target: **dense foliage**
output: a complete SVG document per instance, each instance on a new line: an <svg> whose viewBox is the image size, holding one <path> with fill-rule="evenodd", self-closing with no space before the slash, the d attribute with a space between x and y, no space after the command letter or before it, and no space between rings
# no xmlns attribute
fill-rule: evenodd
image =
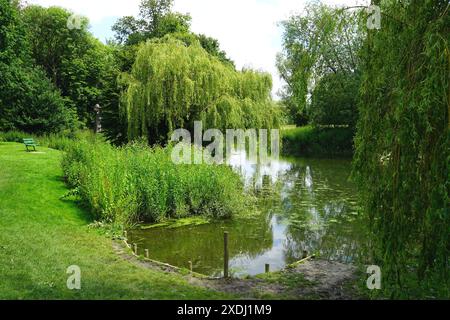
<svg viewBox="0 0 450 320"><path fill-rule="evenodd" d="M173 0L141 0L138 17L126 16L119 19L112 28L115 33L116 42L123 45L128 57L124 57L124 67L123 71L129 71L136 53L136 49L137 45L150 39L161 38L169 34L177 34L183 37L194 38L199 41L202 47L209 53L215 56L223 62L235 65L220 48L219 42L215 39L202 34L196 34L190 31L191 18L189 14L183 14L172 11L173 4Z"/></svg>
<svg viewBox="0 0 450 320"><path fill-rule="evenodd" d="M118 91L115 81L119 72L114 53L114 48L105 45L91 35L88 29L88 19L79 16L79 28L68 28L67 22L72 13L65 9L57 7L44 8L39 6L32 5L24 8L22 14L33 57L37 65L42 67L55 86L59 88L62 94L66 99L67 104L76 109L81 123L93 128L95 117L94 106L98 103L101 107L108 108L112 104L118 104Z"/></svg>
<svg viewBox="0 0 450 320"><path fill-rule="evenodd" d="M127 87L121 102L121 109L128 126L128 140L146 137L150 143L166 142L174 129L180 128L193 129L193 121L203 121L205 128L268 128L279 127L279 110L272 101L270 94L272 84L270 75L250 70L238 72L231 66L208 54L197 41L188 46L176 39L168 37L160 40L149 41L141 46L131 73L122 78Z"/></svg>
<svg viewBox="0 0 450 320"><path fill-rule="evenodd" d="M354 132L352 129L345 127L324 127L322 128L310 125L296 128L287 128L282 130L282 141L283 153L298 156L318 156L325 157L334 156L343 156L347 157L352 155L353 151L353 145L352 140L354 136Z"/></svg>
<svg viewBox="0 0 450 320"><path fill-rule="evenodd" d="M46 132L57 132L75 126L76 117L71 108L67 106L66 102L52 83L47 79L43 70L34 65L25 32L24 26L20 17L18 7L9 0L0 0L0 7L0 130L12 130L16 129L39 133Z"/></svg>
<svg viewBox="0 0 450 320"><path fill-rule="evenodd" d="M360 75L357 73L336 72L338 73L330 73L324 76L317 84L312 93L309 114L310 122L316 126L323 126L332 125L347 126L351 129L355 128L358 117L357 106L360 81Z"/></svg>
<svg viewBox="0 0 450 320"><path fill-rule="evenodd" d="M171 159L171 147L163 148L157 147L152 149L137 143L119 148L115 148L97 139L89 142L83 141L72 144L64 156L63 167L65 175L70 185L75 188L76 193L93 213L95 219L124 224L134 223L142 221L151 222L159 221L169 218L177 218L195 215L203 215L208 217L223 218L238 212L241 207L243 198L242 192L243 188L240 178L230 167L223 165L212 166L208 165L175 165Z"/></svg>
<svg viewBox="0 0 450 320"><path fill-rule="evenodd" d="M345 122L351 124L357 116L357 110L355 98L358 92L359 83L357 74L359 66L359 57L358 52L364 35L358 24L358 16L354 11L332 8L321 4L311 3L306 7L304 15L294 15L281 23L284 29L283 40L283 52L277 57L277 65L281 76L286 84L282 92L283 101L287 106L292 122L298 125L305 125L311 116L314 123L330 125L341 124ZM343 117L349 113L350 118L344 121ZM311 104L311 94L314 98Z"/></svg>
<svg viewBox="0 0 450 320"><path fill-rule="evenodd" d="M412 294L429 297L449 297L449 281L450 219L448 206L449 182L449 65L449 3L445 0L425 0L408 2L384 1L380 3L383 14L381 30L370 30L364 45L363 76L359 106L360 116L356 141L355 167L363 196L364 211L368 213L373 232L373 262L382 266L384 288L396 296ZM416 290L419 283L423 290Z"/></svg>

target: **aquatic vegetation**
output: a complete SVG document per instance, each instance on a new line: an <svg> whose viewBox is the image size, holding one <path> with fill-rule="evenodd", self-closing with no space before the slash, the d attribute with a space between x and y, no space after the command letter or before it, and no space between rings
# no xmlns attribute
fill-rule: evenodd
<svg viewBox="0 0 450 320"><path fill-rule="evenodd" d="M227 220L210 222L206 224L200 219L198 224L194 223L197 218L188 218L188 225L180 228L176 227L179 223L172 224L163 222L152 227L134 228L128 231L128 239L133 243L137 243L139 252L144 255L144 249L149 249L151 258L180 267L189 267L188 261L192 262L194 271L211 276L220 276L223 269L223 231L229 232L229 272L236 277L259 274L265 271L265 264L270 264L270 271L277 271L303 258L305 250L308 255L316 254L322 258L343 262L354 262L359 261L361 246L365 244L365 231L360 219L354 218L355 211L358 210L356 190L351 182L347 181L351 168L350 159L309 159L292 158L288 160L276 160L267 165L250 166L247 160L234 168L246 178L246 186L255 192L254 196L256 200L251 210ZM306 176L312 180L309 186L305 183ZM263 184L255 183L260 177ZM354 220L350 221L350 215Z"/></svg>
<svg viewBox="0 0 450 320"><path fill-rule="evenodd" d="M145 230L159 228L171 229L189 226L197 226L205 224L209 224L210 220L204 217L200 216L196 216L194 217L182 218L178 219L174 219L163 221L165 222L142 225L140 227L141 230Z"/></svg>
<svg viewBox="0 0 450 320"><path fill-rule="evenodd" d="M95 219L124 224L130 224L140 222L160 222L167 219L187 217L197 215L216 218L226 218L238 213L244 201L243 186L239 176L228 167L224 165L175 165L171 159L171 147L162 148L160 147L150 148L143 144L135 143L118 148L112 146L106 143L96 141L90 142L81 141L71 144L63 158L62 165L68 184L77 190L79 198L91 211Z"/></svg>

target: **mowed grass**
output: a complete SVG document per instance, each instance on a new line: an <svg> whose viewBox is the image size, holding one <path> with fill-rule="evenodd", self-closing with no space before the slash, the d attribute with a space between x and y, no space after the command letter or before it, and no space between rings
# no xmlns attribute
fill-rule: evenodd
<svg viewBox="0 0 450 320"><path fill-rule="evenodd" d="M141 268L119 257L113 250L112 240L89 228L90 216L73 202L58 199L68 191L62 179L62 171L60 167L61 152L39 146L38 153L27 153L23 144L0 142L0 299L208 299L233 298L220 293L192 286L182 276ZM78 265L81 269L81 290L68 290L66 283L69 276L66 271L70 265Z"/></svg>

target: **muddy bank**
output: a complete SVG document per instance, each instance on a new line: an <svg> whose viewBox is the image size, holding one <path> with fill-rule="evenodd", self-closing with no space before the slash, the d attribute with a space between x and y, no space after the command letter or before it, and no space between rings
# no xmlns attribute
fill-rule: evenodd
<svg viewBox="0 0 450 320"><path fill-rule="evenodd" d="M308 260L293 267L287 268L281 271L258 275L241 279L215 279L190 275L189 271L168 265L154 262L134 255L130 249L119 242L114 242L113 246L118 255L139 267L157 269L166 272L178 273L183 276L193 285L199 286L236 295L244 299L333 299L359 299L356 288L357 276L355 267L349 264L344 264L339 262L316 259Z"/></svg>
<svg viewBox="0 0 450 320"><path fill-rule="evenodd" d="M200 284L209 288L230 293L236 293L246 298L251 298L292 299L356 299L355 291L351 289L357 280L356 273L356 268L350 265L318 259L312 259L304 262L293 268L288 268L281 271L250 277L243 279L220 279L214 280L206 279L191 279L191 282Z"/></svg>

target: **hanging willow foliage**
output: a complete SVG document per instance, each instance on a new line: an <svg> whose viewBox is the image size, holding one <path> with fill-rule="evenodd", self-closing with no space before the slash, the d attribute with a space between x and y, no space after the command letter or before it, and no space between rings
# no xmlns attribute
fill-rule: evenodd
<svg viewBox="0 0 450 320"><path fill-rule="evenodd" d="M382 23L380 30L369 30L364 50L364 70L361 90L362 96L359 107L360 115L356 140L355 168L364 196L363 204L370 218L375 242L374 260L382 266L384 283L395 294L405 294L413 283L421 285L433 281L438 284L433 296L439 291L448 297L449 254L450 246L450 220L448 208L449 180L449 89L450 60L448 42L450 23L448 14L449 6L448 0L425 0L407 2L381 1Z"/></svg>
<svg viewBox="0 0 450 320"><path fill-rule="evenodd" d="M179 128L192 129L194 121L203 121L204 128L226 129L231 128L263 128L270 129L279 126L280 112L271 99L272 80L269 74L248 70L238 71L207 53L197 42L188 46L179 40L167 37L162 39L149 41L141 46L131 73L123 75L122 80L126 88L121 99L121 113L128 125L128 140L134 140L141 137L146 137L150 143L165 143L173 130Z"/></svg>

